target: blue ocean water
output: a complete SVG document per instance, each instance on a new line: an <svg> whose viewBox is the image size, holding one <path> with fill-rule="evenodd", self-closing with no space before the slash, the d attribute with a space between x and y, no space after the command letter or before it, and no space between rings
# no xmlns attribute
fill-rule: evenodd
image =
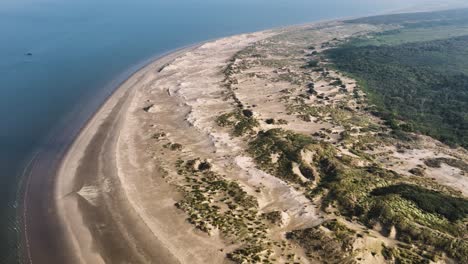
<svg viewBox="0 0 468 264"><path fill-rule="evenodd" d="M339 0L120 0L1 0L0 6L0 263L15 263L17 256L19 226L16 219L17 195L19 176L36 149L46 147L42 144L54 130L60 129L59 124L63 123L66 117L83 107L105 87L109 87L117 77L125 75L131 67L153 56L175 48L205 40L239 33L333 18L365 15L403 7L404 1Z"/></svg>

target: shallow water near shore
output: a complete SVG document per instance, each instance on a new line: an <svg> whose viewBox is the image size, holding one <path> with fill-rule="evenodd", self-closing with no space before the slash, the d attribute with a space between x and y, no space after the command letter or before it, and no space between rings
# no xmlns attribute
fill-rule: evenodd
<svg viewBox="0 0 468 264"><path fill-rule="evenodd" d="M305 1L301 0L285 1L246 0L236 1L200 1L192 0L178 1L122 0L110 1L22 0L6 0L0 3L0 118L0 214L1 223L0 263L17 263L19 225L17 220L18 208L17 194L21 176L29 160L40 150L46 153L66 142L50 139L61 133L78 130L96 109L101 101L124 79L149 58L175 48L205 40L239 33L339 17L364 15L401 7L388 3L384 4L361 0L349 1Z"/></svg>

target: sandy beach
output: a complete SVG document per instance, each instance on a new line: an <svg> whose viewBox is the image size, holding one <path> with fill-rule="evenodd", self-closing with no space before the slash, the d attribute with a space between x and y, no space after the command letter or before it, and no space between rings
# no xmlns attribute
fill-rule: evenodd
<svg viewBox="0 0 468 264"><path fill-rule="evenodd" d="M123 193L121 185L115 177L115 144L118 137L123 115L134 95L136 86L144 85L165 65L194 47L190 47L167 55L157 60L135 74L120 87L116 91L107 101L82 131L77 139L64 158L57 176L57 182L55 194L59 216L70 252L70 263L131 263L140 262L149 256L139 252L137 248L130 249L126 248L135 240L141 241L141 245L147 246L147 253L152 254L165 263L176 263L172 256L157 239L153 239L146 229L145 225L134 220L140 218L132 209ZM97 222L89 224L83 221L87 216ZM106 229L95 225L99 223L112 228Z"/></svg>

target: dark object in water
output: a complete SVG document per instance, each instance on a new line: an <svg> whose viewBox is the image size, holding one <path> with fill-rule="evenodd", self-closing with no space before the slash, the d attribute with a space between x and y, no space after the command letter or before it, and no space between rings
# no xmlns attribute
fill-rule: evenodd
<svg viewBox="0 0 468 264"><path fill-rule="evenodd" d="M33 54L29 52L24 55L28 56L32 56Z"/></svg>

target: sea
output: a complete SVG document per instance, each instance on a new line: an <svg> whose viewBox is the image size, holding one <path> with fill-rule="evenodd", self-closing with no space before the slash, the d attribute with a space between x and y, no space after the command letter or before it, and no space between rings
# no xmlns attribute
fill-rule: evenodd
<svg viewBox="0 0 468 264"><path fill-rule="evenodd" d="M21 225L19 220L22 188L25 178L24 174L33 158L58 146L47 143L59 133L67 133L67 126L82 127L106 97L126 78L152 58L177 48L207 40L240 33L250 32L289 25L339 18L376 14L405 7L405 1L354 0L134 0L0 0L0 263L19 263Z"/></svg>

